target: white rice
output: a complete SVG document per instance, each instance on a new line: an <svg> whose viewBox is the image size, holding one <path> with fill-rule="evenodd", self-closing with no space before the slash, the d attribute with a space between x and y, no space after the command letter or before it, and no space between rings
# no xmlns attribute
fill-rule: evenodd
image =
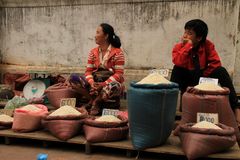
<svg viewBox="0 0 240 160"><path fill-rule="evenodd" d="M218 91L221 90L219 91L225 90L223 88L213 83L202 83L200 84L195 86L194 88L205 91Z"/></svg>
<svg viewBox="0 0 240 160"><path fill-rule="evenodd" d="M150 74L141 80L142 81L137 82L137 84L170 84L171 82L158 73L152 73Z"/></svg>
<svg viewBox="0 0 240 160"><path fill-rule="evenodd" d="M200 121L202 122L199 122L192 126L192 127L196 128L200 128L213 129L221 129L221 130L223 129L218 126L210 122L204 121Z"/></svg>
<svg viewBox="0 0 240 160"><path fill-rule="evenodd" d="M7 115L3 114L1 114L0 117L0 122L13 122L13 118Z"/></svg>
<svg viewBox="0 0 240 160"><path fill-rule="evenodd" d="M34 105L27 105L23 107L21 107L21 109L31 111L38 111L42 110Z"/></svg>
<svg viewBox="0 0 240 160"><path fill-rule="evenodd" d="M73 115L81 115L81 113L73 107L71 106L66 105L64 106L63 106L59 108L50 114L49 116L58 116Z"/></svg>
<svg viewBox="0 0 240 160"><path fill-rule="evenodd" d="M105 115L100 117L94 120L98 121L111 122L120 122L122 121L118 118L112 115Z"/></svg>

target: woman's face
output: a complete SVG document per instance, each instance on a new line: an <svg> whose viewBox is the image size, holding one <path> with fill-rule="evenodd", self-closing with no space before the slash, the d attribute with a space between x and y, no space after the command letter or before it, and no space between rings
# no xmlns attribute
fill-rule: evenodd
<svg viewBox="0 0 240 160"><path fill-rule="evenodd" d="M101 26L99 26L96 31L95 40L96 44L100 45L106 43L107 41L108 36L109 35L105 34L104 33Z"/></svg>

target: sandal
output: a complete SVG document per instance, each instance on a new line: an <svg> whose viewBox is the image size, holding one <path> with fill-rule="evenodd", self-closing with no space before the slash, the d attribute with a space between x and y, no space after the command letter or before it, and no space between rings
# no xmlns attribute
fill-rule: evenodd
<svg viewBox="0 0 240 160"><path fill-rule="evenodd" d="M96 106L92 106L92 108L90 110L90 115L95 116L99 114L100 112L100 108Z"/></svg>

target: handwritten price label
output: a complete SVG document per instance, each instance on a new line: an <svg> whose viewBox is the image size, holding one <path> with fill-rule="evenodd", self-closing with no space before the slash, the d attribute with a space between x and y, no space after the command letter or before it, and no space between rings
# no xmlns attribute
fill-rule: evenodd
<svg viewBox="0 0 240 160"><path fill-rule="evenodd" d="M218 114L216 113L197 113L197 122L205 121L210 122L216 124L220 123L219 122Z"/></svg>
<svg viewBox="0 0 240 160"><path fill-rule="evenodd" d="M164 77L168 77L169 73L169 69L154 69L149 71L151 72L149 73L157 73L163 76Z"/></svg>
<svg viewBox="0 0 240 160"><path fill-rule="evenodd" d="M200 77L199 82L199 84L204 83L212 83L216 85L218 85L218 79L212 78Z"/></svg>
<svg viewBox="0 0 240 160"><path fill-rule="evenodd" d="M119 110L111 109L103 109L102 114L102 116L106 115L110 115L117 116L119 112Z"/></svg>
<svg viewBox="0 0 240 160"><path fill-rule="evenodd" d="M61 98L60 107L61 107L66 105L74 107L76 106L76 98L63 98L62 100Z"/></svg>

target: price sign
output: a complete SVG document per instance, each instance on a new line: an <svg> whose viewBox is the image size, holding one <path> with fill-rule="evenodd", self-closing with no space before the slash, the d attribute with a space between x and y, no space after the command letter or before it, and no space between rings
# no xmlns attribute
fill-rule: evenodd
<svg viewBox="0 0 240 160"><path fill-rule="evenodd" d="M149 71L151 72L149 73L157 73L163 76L164 77L168 77L169 73L169 69L154 69Z"/></svg>
<svg viewBox="0 0 240 160"><path fill-rule="evenodd" d="M216 124L220 123L219 122L218 113L197 113L197 122L205 121L210 122Z"/></svg>
<svg viewBox="0 0 240 160"><path fill-rule="evenodd" d="M111 109L103 109L102 114L102 116L106 115L110 115L117 116L119 112L119 110Z"/></svg>
<svg viewBox="0 0 240 160"><path fill-rule="evenodd" d="M76 106L76 98L63 98L62 100L61 98L60 107L61 107L66 105L74 107Z"/></svg>
<svg viewBox="0 0 240 160"><path fill-rule="evenodd" d="M218 79L212 78L200 77L199 82L199 84L204 83L212 83L218 85Z"/></svg>

